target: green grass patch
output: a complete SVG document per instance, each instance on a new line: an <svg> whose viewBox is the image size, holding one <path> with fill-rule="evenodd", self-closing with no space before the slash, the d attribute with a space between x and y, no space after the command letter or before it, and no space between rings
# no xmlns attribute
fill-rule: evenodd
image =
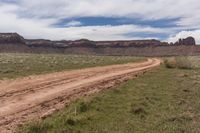
<svg viewBox="0 0 200 133"><path fill-rule="evenodd" d="M120 64L144 60L144 58L136 57L132 57L106 56L101 56L71 55L50 54L14 54L8 53L10 54L0 54L0 79L7 78L15 78L25 76L41 74L54 72L66 70L79 69L90 67L101 66L116 64Z"/></svg>
<svg viewBox="0 0 200 133"><path fill-rule="evenodd" d="M200 80L200 69L192 69L188 70L184 69L167 69L164 65L159 68L146 73L133 80L130 80L113 89L105 91L72 103L62 110L56 113L51 117L47 118L44 120L26 124L22 127L18 128L16 132L31 133L104 133L196 133L200 132Z"/></svg>

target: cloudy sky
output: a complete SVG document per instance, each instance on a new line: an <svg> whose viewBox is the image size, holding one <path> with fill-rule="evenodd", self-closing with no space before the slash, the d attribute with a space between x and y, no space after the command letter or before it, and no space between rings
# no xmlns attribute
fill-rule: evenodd
<svg viewBox="0 0 200 133"><path fill-rule="evenodd" d="M67 40L72 40L84 38L95 40L116 40L139 39L146 39L153 38L165 41L172 41L189 36L195 37L196 41L200 44L200 7L199 0L0 0L0 32L17 32L27 38L42 38L56 40L64 39Z"/></svg>

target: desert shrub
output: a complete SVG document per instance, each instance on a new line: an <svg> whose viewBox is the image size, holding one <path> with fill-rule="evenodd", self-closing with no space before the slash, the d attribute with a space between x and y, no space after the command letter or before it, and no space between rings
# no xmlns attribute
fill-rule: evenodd
<svg viewBox="0 0 200 133"><path fill-rule="evenodd" d="M80 104L79 111L82 112L87 112L85 111L89 110L89 103L85 102L81 102Z"/></svg>
<svg viewBox="0 0 200 133"><path fill-rule="evenodd" d="M183 69L192 69L192 61L187 57L178 57L180 58L176 58L177 66L178 68Z"/></svg>
<svg viewBox="0 0 200 133"><path fill-rule="evenodd" d="M148 106L144 103L133 103L135 104L131 104L131 110L130 110L132 114L133 114L140 117L141 118L145 118L147 114L146 110L146 106Z"/></svg>
<svg viewBox="0 0 200 133"><path fill-rule="evenodd" d="M170 58L165 60L164 63L166 67L167 68L172 68L187 69L192 69L193 67L192 62L189 57L178 57L174 58Z"/></svg>
<svg viewBox="0 0 200 133"><path fill-rule="evenodd" d="M68 125L74 126L76 124L76 120L73 118L68 118L66 122Z"/></svg>
<svg viewBox="0 0 200 133"><path fill-rule="evenodd" d="M165 68L176 68L177 67L177 63L175 58L168 58L170 59L166 59L164 62L165 66L167 67Z"/></svg>

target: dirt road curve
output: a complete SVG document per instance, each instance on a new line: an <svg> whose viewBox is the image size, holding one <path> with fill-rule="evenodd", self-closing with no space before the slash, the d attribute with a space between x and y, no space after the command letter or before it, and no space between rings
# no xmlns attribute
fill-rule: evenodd
<svg viewBox="0 0 200 133"><path fill-rule="evenodd" d="M25 121L35 118L44 118L49 115L53 112L63 107L66 103L77 98L81 96L88 95L99 91L105 89L112 87L136 75L144 72L160 64L160 60L156 59L149 59L148 61L137 63L132 63L121 65L115 65L102 67L98 67L79 70L69 71L56 73L30 77L13 80L4 81L0 81L0 132L11 132L14 127Z"/></svg>

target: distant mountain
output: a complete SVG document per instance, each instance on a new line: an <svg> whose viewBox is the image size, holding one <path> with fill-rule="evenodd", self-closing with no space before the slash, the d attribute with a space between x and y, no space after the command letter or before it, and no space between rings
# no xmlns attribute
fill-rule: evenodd
<svg viewBox="0 0 200 133"><path fill-rule="evenodd" d="M82 39L74 41L68 41L64 40L60 41L54 41L42 39L25 39L20 35L16 33L0 33L0 43L11 43L15 44L18 43L25 44L29 46L35 46L54 47L78 47L82 46L89 47L131 47L138 46L136 47L153 46L166 45L170 45L170 44L166 42L162 42L158 40L153 39L149 40L141 40L117 41L91 41L86 39ZM185 39L181 39L172 45L196 45L195 40L193 37L189 37Z"/></svg>
<svg viewBox="0 0 200 133"><path fill-rule="evenodd" d="M59 41L54 41L42 39L24 39L23 37L16 33L0 33L0 52L14 52L37 53L51 53L74 54L84 54L107 55L123 55L146 56L160 56L183 55L200 55L200 46L196 45L195 40L193 37L189 37L185 39L180 39L175 43L171 43L163 42L154 39L146 40L113 41L93 41L85 39L83 39L72 41L63 40Z"/></svg>

